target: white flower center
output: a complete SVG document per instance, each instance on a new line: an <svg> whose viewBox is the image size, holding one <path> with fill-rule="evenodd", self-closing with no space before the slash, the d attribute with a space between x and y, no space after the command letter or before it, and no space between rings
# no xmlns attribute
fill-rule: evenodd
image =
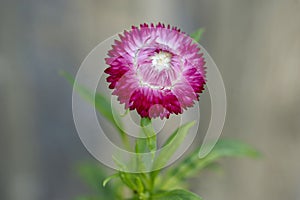
<svg viewBox="0 0 300 200"><path fill-rule="evenodd" d="M152 61L152 64L154 68L160 72L161 71L165 69L169 69L170 68L170 64L172 55L170 53L161 51L159 53L155 53L155 55L151 57Z"/></svg>

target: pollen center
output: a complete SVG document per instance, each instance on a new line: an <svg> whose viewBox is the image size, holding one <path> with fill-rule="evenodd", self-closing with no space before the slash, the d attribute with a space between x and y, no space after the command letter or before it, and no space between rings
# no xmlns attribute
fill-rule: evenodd
<svg viewBox="0 0 300 200"><path fill-rule="evenodd" d="M170 53L162 51L158 52L160 53L154 53L156 54L151 57L152 61L152 64L154 68L160 72L161 71L165 69L169 69L170 67L171 59L172 55Z"/></svg>

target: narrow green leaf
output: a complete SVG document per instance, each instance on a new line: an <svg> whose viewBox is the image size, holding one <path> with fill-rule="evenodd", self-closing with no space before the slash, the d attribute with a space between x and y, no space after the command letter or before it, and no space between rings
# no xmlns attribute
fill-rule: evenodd
<svg viewBox="0 0 300 200"><path fill-rule="evenodd" d="M195 121L194 121L187 123L178 128L168 139L164 144L161 151L157 157L154 165L156 169L159 168L160 168L165 165L172 156L173 155L184 140L190 129L195 123Z"/></svg>
<svg viewBox="0 0 300 200"><path fill-rule="evenodd" d="M200 42L200 41L205 30L204 28L201 28L199 29L194 32L190 34L190 37L194 39L195 41Z"/></svg>
<svg viewBox="0 0 300 200"><path fill-rule="evenodd" d="M102 95L98 93L96 93L95 98L94 100L93 97L92 93L82 86L78 84L75 84L75 80L73 76L68 73L64 71L61 71L60 74L68 80L68 81L82 97L86 99L88 102L93 103L95 102L95 106L96 108L101 114L103 116L110 121L110 122L115 123L114 117L112 113L110 102Z"/></svg>
<svg viewBox="0 0 300 200"><path fill-rule="evenodd" d="M139 178L134 174L124 172L120 171L119 170L119 174L120 178L124 184L134 191L138 192L141 186L139 184L141 183L140 179L138 184L137 182L137 178Z"/></svg>
<svg viewBox="0 0 300 200"><path fill-rule="evenodd" d="M142 194L144 191L146 187L145 185L145 181L146 181L144 176L146 176L145 174L135 173L130 173L119 171L119 176L122 182L135 193Z"/></svg>
<svg viewBox="0 0 300 200"><path fill-rule="evenodd" d="M75 83L75 81L74 77L70 74L66 72L61 70L59 73L68 81L83 98L93 105L94 104L97 111L113 125L118 131L123 141L127 148L129 148L129 142L126 133L122 130L122 126L120 118L116 115L114 116L110 101L104 96L102 94L98 93L95 94L95 100L93 97L92 93L89 91L84 87L80 85Z"/></svg>
<svg viewBox="0 0 300 200"><path fill-rule="evenodd" d="M141 179L139 178L141 177L136 176L135 179L135 181L137 188L138 193L142 193L144 190L144 186Z"/></svg>
<svg viewBox="0 0 300 200"><path fill-rule="evenodd" d="M113 155L112 154L112 158L114 162L118 167L118 170L121 171L127 171L128 167L128 166L120 156L121 155L115 155L117 154Z"/></svg>
<svg viewBox="0 0 300 200"><path fill-rule="evenodd" d="M246 156L255 158L261 156L260 152L259 152L255 149L249 145L240 141L236 140L222 139L217 142L214 148L210 154L212 156L218 157L225 156Z"/></svg>
<svg viewBox="0 0 300 200"><path fill-rule="evenodd" d="M113 179L119 177L119 173L115 173L117 174L114 174L108 177L104 180L102 184L104 188L108 182Z"/></svg>
<svg viewBox="0 0 300 200"><path fill-rule="evenodd" d="M198 195L188 191L181 189L177 189L175 190L169 191L160 193L153 195L152 200L202 200L202 198L198 196Z"/></svg>
<svg viewBox="0 0 300 200"><path fill-rule="evenodd" d="M219 140L211 152L205 157L200 159L198 155L200 150L198 149L189 155L182 161L176 166L172 168L167 170L165 174L166 178L168 181L163 184L165 188L175 187L188 178L192 177L198 173L203 169L211 165L221 157L240 157L244 156L253 157L257 157L260 155L258 151L246 144L235 140L228 140L222 139L224 140Z"/></svg>

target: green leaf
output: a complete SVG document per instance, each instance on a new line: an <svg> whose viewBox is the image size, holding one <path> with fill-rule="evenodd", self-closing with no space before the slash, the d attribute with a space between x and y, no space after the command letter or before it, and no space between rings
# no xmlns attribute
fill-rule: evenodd
<svg viewBox="0 0 300 200"><path fill-rule="evenodd" d="M152 200L202 200L202 198L195 194L191 192L184 190L180 189L176 189L176 190L169 191L160 193L153 195Z"/></svg>
<svg viewBox="0 0 300 200"><path fill-rule="evenodd" d="M120 171L118 172L119 176L124 185L131 189L133 193L131 193L135 196L136 195L142 195L147 187L146 188L147 182L147 176L146 174L138 173L128 173Z"/></svg>
<svg viewBox="0 0 300 200"><path fill-rule="evenodd" d="M136 176L135 179L135 181L137 188L138 193L142 193L144 190L144 186L141 179L139 178L141 177Z"/></svg>
<svg viewBox="0 0 300 200"><path fill-rule="evenodd" d="M94 104L97 111L113 125L118 131L126 147L130 147L129 142L126 134L122 129L122 125L120 119L117 115L114 116L110 101L104 96L102 94L98 93L95 94L95 98L93 98L93 94L84 87L80 85L75 83L75 81L74 77L70 74L64 71L60 71L60 75L61 75L67 79L68 81L82 97L93 105Z"/></svg>
<svg viewBox="0 0 300 200"><path fill-rule="evenodd" d="M218 141L212 151L209 155L212 156L216 157L229 156L238 156L238 157L242 156L246 156L255 158L261 156L261 154L255 149L249 145L237 140L236 140L223 139Z"/></svg>
<svg viewBox="0 0 300 200"><path fill-rule="evenodd" d="M96 109L100 112L102 116L109 120L110 122L115 123L114 116L113 117L111 106L109 101L102 95L98 93L96 93L95 98L94 100L93 97L92 93L82 86L78 84L75 84L75 80L73 76L68 73L64 71L61 71L60 74L67 79L69 83L73 86L78 93L89 102L93 104L95 100L95 105Z"/></svg>
<svg viewBox="0 0 300 200"><path fill-rule="evenodd" d="M143 187L141 186L142 182L139 177L135 174L128 173L120 171L119 170L119 174L120 178L124 184L128 186L128 187L134 191L139 192L137 191L143 190Z"/></svg>
<svg viewBox="0 0 300 200"><path fill-rule="evenodd" d="M168 139L164 144L162 147L162 149L159 154L155 161L155 165L154 163L155 169L157 169L163 167L168 161L176 151L178 148L182 143L188 133L190 129L195 123L195 121L194 121L187 123L178 128Z"/></svg>
<svg viewBox="0 0 300 200"><path fill-rule="evenodd" d="M115 174L114 174L108 177L104 180L102 184L103 186L104 188L108 182L113 179L119 177L119 174L117 173Z"/></svg>
<svg viewBox="0 0 300 200"><path fill-rule="evenodd" d="M128 169L128 165L125 163L128 161L124 161L120 155L114 154L116 155L112 155L112 158L114 162L118 167L118 170L121 171L127 171Z"/></svg>
<svg viewBox="0 0 300 200"><path fill-rule="evenodd" d="M166 171L165 179L169 180L163 184L163 188L170 188L180 185L180 183L188 178L192 177L197 174L201 170L211 165L221 157L237 157L246 156L254 158L260 156L259 152L250 146L244 143L234 140L227 140L223 139L218 141L212 151L205 157L200 159L199 156L199 149L198 149L189 155L182 161L174 167Z"/></svg>
<svg viewBox="0 0 300 200"><path fill-rule="evenodd" d="M204 28L201 28L199 29L194 32L190 34L190 37L194 39L195 41L200 42L200 41L205 30Z"/></svg>

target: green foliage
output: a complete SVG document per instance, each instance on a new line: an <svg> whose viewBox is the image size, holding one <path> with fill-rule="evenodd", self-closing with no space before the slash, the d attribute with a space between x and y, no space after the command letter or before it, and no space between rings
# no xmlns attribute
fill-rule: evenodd
<svg viewBox="0 0 300 200"><path fill-rule="evenodd" d="M68 81L81 96L86 100L92 104L95 102L95 107L99 113L113 124L116 125L112 111L111 105L107 98L99 93L96 93L95 96L95 100L93 97L92 93L89 91L84 87L80 85L75 83L75 80L73 76L68 73L64 71L61 71L60 74L68 80Z"/></svg>
<svg viewBox="0 0 300 200"><path fill-rule="evenodd" d="M212 152L209 154L210 156L215 158L216 159L223 156L235 156L237 157L242 156L246 156L256 158L262 155L255 149L249 145L237 140L227 139L222 139L217 142Z"/></svg>
<svg viewBox="0 0 300 200"><path fill-rule="evenodd" d="M103 181L102 186L105 187L109 181L110 181L115 178L119 177L119 174L117 173L115 174L114 174L108 177Z"/></svg>
<svg viewBox="0 0 300 200"><path fill-rule="evenodd" d="M129 173L121 171L107 177L106 172L99 166L92 164L82 164L78 169L80 174L95 191L94 195L87 197L80 197L76 200L122 200L127 198L127 200L201 200L202 198L191 192L183 189L187 185L186 181L203 170L208 167L215 167L217 160L223 157L239 157L246 156L254 158L259 157L260 153L250 146L242 142L231 140L219 140L216 144L211 152L204 158L199 157L200 148L185 157L182 161L163 171L158 170L166 165L180 146L188 134L191 127L194 126L195 122L190 122L183 125L173 132L163 145L159 153L156 153L157 147L157 141L156 134L152 126L151 119L147 118L142 118L140 123L142 138L136 138L135 151L137 160L133 162L141 170L153 167L154 171L147 173ZM82 97L95 106L96 110L116 128L120 135L127 149L131 149L127 135L123 132L119 116L114 116L110 101L104 96L99 93L93 94L84 87L76 83L74 78L62 70L61 75L65 77L74 88ZM204 30L202 27L190 35L197 43L201 40ZM128 166L121 162L122 158L118 158L114 156L112 158L121 169L126 170ZM144 153L150 152L152 156L150 160ZM203 147L201 150L209 147L209 145ZM128 114L129 110L127 110L124 115Z"/></svg>
<svg viewBox="0 0 300 200"><path fill-rule="evenodd" d="M168 191L160 193L155 194L152 198L152 200L201 200L202 198L195 194L191 192L182 189L178 189L176 190Z"/></svg>
<svg viewBox="0 0 300 200"><path fill-rule="evenodd" d="M141 187L137 185L140 184L140 179L136 176L133 175L133 174L120 171L119 174L119 176L123 183L128 186L128 187L134 191L139 191L139 187Z"/></svg>
<svg viewBox="0 0 300 200"><path fill-rule="evenodd" d="M162 148L162 149L155 161L155 165L154 163L155 168L160 168L165 165L176 151L181 144L184 140L189 131L189 129L195 124L194 120L193 122L190 122L183 125L176 130L172 134L163 145Z"/></svg>
<svg viewBox="0 0 300 200"><path fill-rule="evenodd" d="M212 151L211 151L206 157L199 159L199 148L190 154L183 160L175 166L168 169L163 173L156 171L149 173L128 173L120 171L117 173L112 175L105 179L105 174L101 168L94 165L86 164L80 167L80 173L93 188L97 189L98 194L90 197L81 197L77 200L112 199L122 199L122 193L125 187L129 188L132 192L131 196L132 196L131 200L145 199L159 200L178 199L178 200L182 199L201 200L201 198L195 194L182 189L177 189L184 187L188 178L190 178L197 174L209 166L213 166L217 160L223 157L240 157L245 156L255 158L259 157L260 153L249 145L239 141L226 139L223 139L218 141ZM193 124L194 123L189 123L182 126L171 135L164 145L171 145L179 131L180 128L186 133ZM120 180L119 184L110 185L106 184L113 179ZM100 187L100 181L104 179L103 184L105 187ZM157 175L158 181L154 181Z"/></svg>
<svg viewBox="0 0 300 200"><path fill-rule="evenodd" d="M226 139L223 139L218 141L211 152L205 157L200 159L199 156L199 149L198 149L190 154L185 159L175 166L169 169L165 173L165 179L169 181L163 183L163 188L173 188L179 186L187 179L197 174L206 167L210 166L216 162L219 158L226 157L239 157L246 156L256 158L260 156L259 152L250 146L244 143L239 141Z"/></svg>
<svg viewBox="0 0 300 200"><path fill-rule="evenodd" d="M190 37L193 38L196 42L200 42L201 38L202 38L203 34L205 31L205 29L203 28L201 28L190 34Z"/></svg>
<svg viewBox="0 0 300 200"><path fill-rule="evenodd" d="M60 75L61 75L66 78L66 79L83 98L93 105L95 105L96 110L105 118L116 128L119 133L124 144L129 150L130 146L128 139L126 135L122 129L122 125L120 119L118 115L113 115L113 109L109 100L103 95L99 93L96 93L95 96L89 91L84 87L75 82L75 80L73 76L68 73L64 71L60 71Z"/></svg>

